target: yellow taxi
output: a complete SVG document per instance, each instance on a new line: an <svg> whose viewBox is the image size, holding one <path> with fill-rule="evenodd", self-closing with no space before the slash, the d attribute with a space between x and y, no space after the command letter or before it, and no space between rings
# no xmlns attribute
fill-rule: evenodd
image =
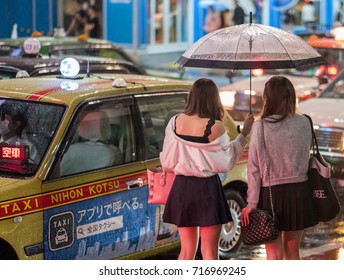
<svg viewBox="0 0 344 280"><path fill-rule="evenodd" d="M179 238L176 226L162 222L163 205L148 204L147 167L159 166L159 155L163 143L165 126L171 116L183 110L191 84L187 82L147 76L123 74L112 74L83 76L76 74L67 78L63 76L13 79L0 81L1 142L0 147L0 259L134 259L147 257L179 246ZM234 221L223 226L219 248L222 257L228 257L240 249L241 239L240 213L243 206L247 187L246 162L246 153L229 174L220 174ZM237 134L232 118L228 117L226 123L232 138ZM71 71L69 66L64 71Z"/></svg>

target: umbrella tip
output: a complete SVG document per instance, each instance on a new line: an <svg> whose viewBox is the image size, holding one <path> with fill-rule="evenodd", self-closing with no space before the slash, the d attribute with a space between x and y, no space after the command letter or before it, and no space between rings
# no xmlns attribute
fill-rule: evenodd
<svg viewBox="0 0 344 280"><path fill-rule="evenodd" d="M250 12L250 24L252 24L252 12Z"/></svg>

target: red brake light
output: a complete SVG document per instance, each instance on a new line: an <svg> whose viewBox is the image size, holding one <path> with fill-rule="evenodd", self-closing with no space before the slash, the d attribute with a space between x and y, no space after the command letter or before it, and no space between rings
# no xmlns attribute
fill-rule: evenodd
<svg viewBox="0 0 344 280"><path fill-rule="evenodd" d="M257 77L265 75L264 74L264 70L262 69L253 69L252 71L252 75Z"/></svg>
<svg viewBox="0 0 344 280"><path fill-rule="evenodd" d="M332 65L328 66L328 67L327 71L329 75L336 76L338 74L338 70L336 66L335 65Z"/></svg>

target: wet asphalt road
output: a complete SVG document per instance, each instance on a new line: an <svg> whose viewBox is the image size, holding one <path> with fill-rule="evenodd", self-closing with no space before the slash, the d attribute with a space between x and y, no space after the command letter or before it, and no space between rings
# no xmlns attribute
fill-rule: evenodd
<svg viewBox="0 0 344 280"><path fill-rule="evenodd" d="M333 178L332 182L337 194L342 207L341 211L334 220L325 223L322 222L311 228L305 230L301 244L301 251L300 249L301 258L307 260L344 260L344 178ZM247 247L243 245L234 257L231 258L234 260L261 260L266 259L264 246ZM153 259L159 259L163 260L172 259L177 259L179 251L179 249L150 258Z"/></svg>

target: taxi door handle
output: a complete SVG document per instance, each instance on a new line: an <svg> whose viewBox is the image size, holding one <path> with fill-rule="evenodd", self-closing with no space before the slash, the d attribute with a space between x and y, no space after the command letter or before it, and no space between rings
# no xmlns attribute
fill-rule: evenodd
<svg viewBox="0 0 344 280"><path fill-rule="evenodd" d="M142 186L143 186L143 179L141 178L137 178L132 180L126 181L127 188L130 189L128 190L132 189Z"/></svg>

